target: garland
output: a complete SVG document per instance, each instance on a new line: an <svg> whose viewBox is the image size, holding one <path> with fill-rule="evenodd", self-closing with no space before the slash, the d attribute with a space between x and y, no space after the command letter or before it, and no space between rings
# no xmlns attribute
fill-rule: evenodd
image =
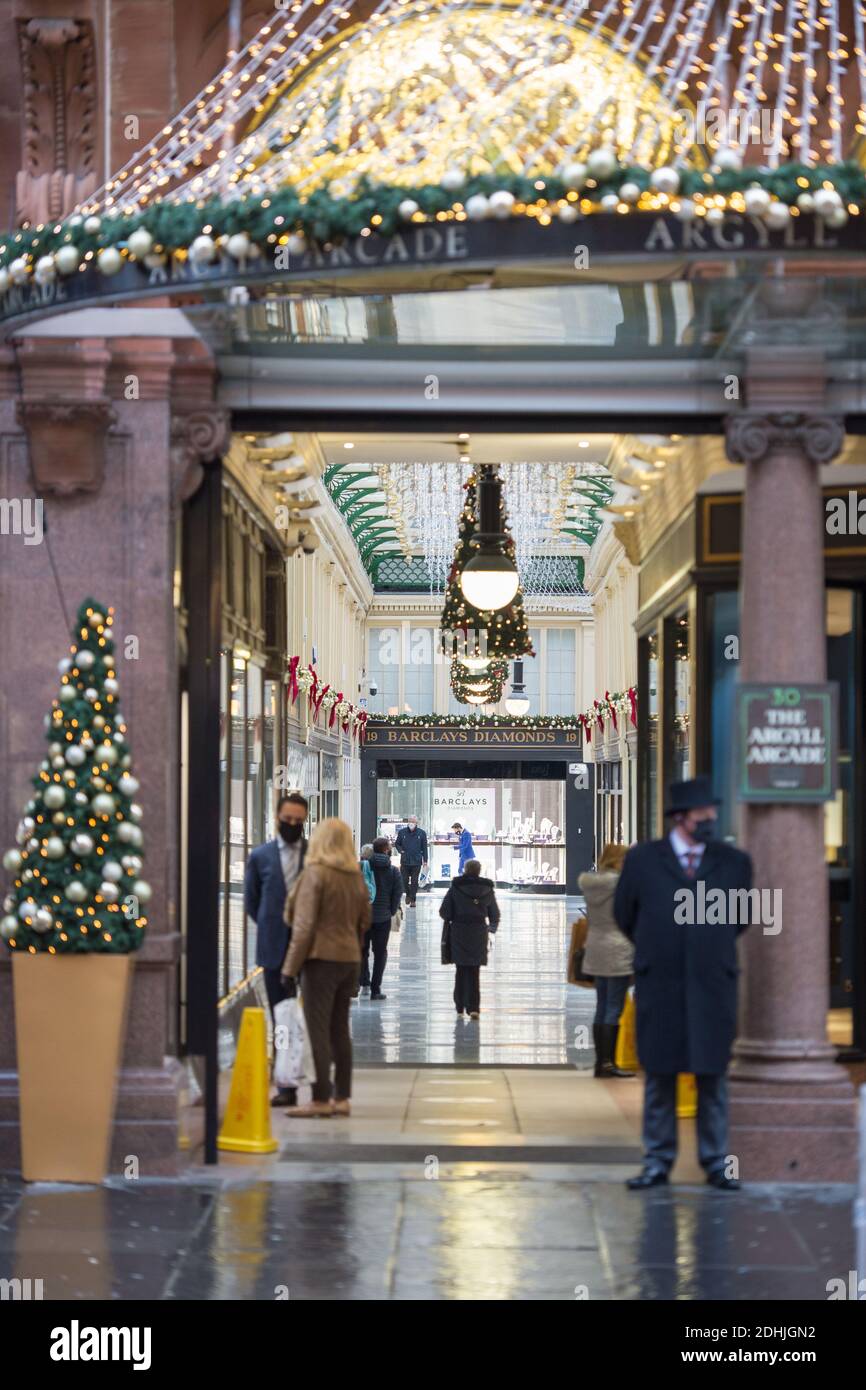
<svg viewBox="0 0 866 1390"><path fill-rule="evenodd" d="M626 691L611 693L606 691L603 700L594 700L591 708L577 715L549 716L524 715L514 716L494 714L489 716L471 715L400 715L389 717L373 716L373 726L399 725L433 727L442 725L467 728L479 725L490 725L534 729L579 728L583 730L586 743L592 743L594 725L603 732L605 720L609 718L618 732L618 717L627 718L633 726L637 727L637 687L631 686Z"/></svg>
<svg viewBox="0 0 866 1390"><path fill-rule="evenodd" d="M603 146L591 152L586 163L572 163L555 175L480 174L467 177L460 186L375 184L362 177L350 196L334 196L324 187L304 197L290 185L265 195L227 200L161 202L136 214L75 214L58 223L25 227L0 246L0 295L31 280L43 285L94 264L109 279L131 258L155 272L174 256L203 266L225 255L243 271L281 246L293 255L363 234L391 237L404 226L438 221L531 218L546 226L556 218L567 223L598 212L672 212L683 220L721 221L727 211L746 212L781 230L793 214L814 213L836 228L866 207L866 174L854 160L814 166L791 162L776 169L740 168L733 152L723 150L713 171L620 165L613 150Z"/></svg>
<svg viewBox="0 0 866 1390"><path fill-rule="evenodd" d="M360 743L365 742L368 717L367 711L355 706L329 684L322 681L311 664L301 669L299 656L294 656L289 659L285 680L287 688L287 701L294 706L302 694L307 694L308 707L313 723L317 723L321 712L328 716L327 727L331 731L338 721L340 728L353 739L357 737Z"/></svg>

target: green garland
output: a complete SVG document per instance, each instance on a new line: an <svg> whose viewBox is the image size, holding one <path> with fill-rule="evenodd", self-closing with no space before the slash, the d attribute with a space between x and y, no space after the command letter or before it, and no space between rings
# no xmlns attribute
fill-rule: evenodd
<svg viewBox="0 0 866 1390"><path fill-rule="evenodd" d="M394 184L377 185L364 176L350 196L334 197L323 187L304 197L290 185L266 195L184 202L163 201L131 216L101 214L99 230L87 232L80 217L14 232L0 247L0 268L23 256L35 260L54 253L65 244L74 244L83 258L110 247L122 248L133 231L143 227L154 237L154 249L170 253L187 248L208 226L214 239L245 231L260 250L295 231L317 246L360 235L366 228L388 238L407 225L398 208L408 199L429 219L476 195L507 191L522 205L554 204L572 191L559 175L530 176L508 173L472 175L457 192L432 183L417 187ZM815 191L830 182L844 202L866 207L866 173L854 159L836 164L814 166L792 163L770 170L748 168L711 173L689 168L680 169L679 197L715 192L727 196L758 185L791 207L803 192ZM624 183L634 184L643 192L649 189L652 170L639 166L620 164L607 180L588 178L579 191L596 205L605 194L618 193Z"/></svg>
<svg viewBox="0 0 866 1390"><path fill-rule="evenodd" d="M486 727L491 725L532 729L583 728L583 716L539 716L525 715L517 716L493 714L488 716L463 714L413 715L402 714L389 717L371 715L368 722L368 729L383 727L404 726L436 727L443 725L465 727L481 726Z"/></svg>

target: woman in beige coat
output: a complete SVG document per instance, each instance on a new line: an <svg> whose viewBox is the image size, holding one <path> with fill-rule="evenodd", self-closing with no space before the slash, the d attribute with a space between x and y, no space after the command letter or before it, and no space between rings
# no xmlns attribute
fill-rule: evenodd
<svg viewBox="0 0 866 1390"><path fill-rule="evenodd" d="M595 978L596 1010L593 1032L596 1055L595 1076L608 1078L629 1077L635 1074L620 1069L614 1064L619 1021L633 970L634 947L617 925L613 911L613 900L626 852L625 845L612 843L605 846L598 863L598 872L581 874L578 885L585 898L588 929L582 969Z"/></svg>
<svg viewBox="0 0 866 1390"><path fill-rule="evenodd" d="M290 928L290 941L281 972L284 979L295 980L300 973L303 1005L316 1072L311 1104L286 1110L287 1117L325 1117L350 1114L352 1051L349 1023L351 1000L358 987L362 942L370 920L370 898L358 861L350 827L339 819L329 817L317 825L310 838L303 869L286 903L286 921ZM335 1067L335 1102L331 1098L331 1065Z"/></svg>

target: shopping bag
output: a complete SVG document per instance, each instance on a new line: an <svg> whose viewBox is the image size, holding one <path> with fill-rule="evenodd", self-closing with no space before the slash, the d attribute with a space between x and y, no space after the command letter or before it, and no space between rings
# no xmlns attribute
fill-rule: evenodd
<svg viewBox="0 0 866 1390"><path fill-rule="evenodd" d="M678 1074L677 1081L676 1114L678 1118L694 1118L697 1114L697 1090L696 1077L692 1074Z"/></svg>
<svg viewBox="0 0 866 1390"><path fill-rule="evenodd" d="M451 923L447 921L443 924L441 940L441 963L444 965L449 965L453 963L452 952Z"/></svg>
<svg viewBox="0 0 866 1390"><path fill-rule="evenodd" d="M290 1088L315 1080L313 1058L304 1014L298 999L284 999L277 1004L274 1010L274 1037L275 1059L273 1077L275 1085L280 1088Z"/></svg>
<svg viewBox="0 0 866 1390"><path fill-rule="evenodd" d="M588 924L585 916L581 916L572 925L567 964L567 983L575 984L594 989L594 977L587 975L583 969L583 959L586 939L588 932Z"/></svg>
<svg viewBox="0 0 866 1390"><path fill-rule="evenodd" d="M418 884L419 889L427 887L430 882L430 873L428 867L422 867L419 873Z"/></svg>
<svg viewBox="0 0 866 1390"><path fill-rule="evenodd" d="M636 1026L636 1012L634 990L630 989L627 994L625 1004L619 1022L615 1059L615 1065L622 1070L635 1071L639 1066L637 1051Z"/></svg>

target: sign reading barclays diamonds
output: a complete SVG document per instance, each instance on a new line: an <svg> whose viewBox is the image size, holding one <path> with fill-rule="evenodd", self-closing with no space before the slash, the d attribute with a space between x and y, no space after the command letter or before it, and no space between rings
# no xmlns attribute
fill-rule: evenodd
<svg viewBox="0 0 866 1390"><path fill-rule="evenodd" d="M288 268L278 268L262 253L239 261L224 253L211 264L197 265L186 255L173 255L151 269L127 259L117 274L105 276L92 263L72 276L57 276L48 283L13 284L0 299L0 317L14 320L98 302L114 302L168 294L197 294L238 285L287 285L321 290L336 285L350 292L363 292L368 275L385 285L396 273L434 268L488 274L498 266L527 262L562 268L577 277L614 261L748 254L865 253L860 219L854 216L843 228L831 229L818 217L803 215L792 219L783 231L772 230L759 218L730 212L715 226L702 219L684 222L672 215L637 212L626 215L595 213L568 224L556 221L545 227L528 218L504 222L454 222L411 225L391 236L361 235L320 247L314 245L289 259Z"/></svg>

